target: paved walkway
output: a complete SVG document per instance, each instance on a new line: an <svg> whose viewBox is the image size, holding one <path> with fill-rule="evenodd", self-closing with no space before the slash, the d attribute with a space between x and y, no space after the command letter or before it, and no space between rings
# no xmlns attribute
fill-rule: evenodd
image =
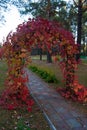
<svg viewBox="0 0 87 130"><path fill-rule="evenodd" d="M29 88L30 92L35 100L38 104L43 112L52 130L87 130L87 115L84 115L80 113L77 111L75 110L77 109L72 108L72 106L64 100L64 98L59 95L56 91L48 87L48 84L46 83L33 73L29 70L27 70L27 72L29 75L29 80L30 80L28 84L27 84Z"/></svg>

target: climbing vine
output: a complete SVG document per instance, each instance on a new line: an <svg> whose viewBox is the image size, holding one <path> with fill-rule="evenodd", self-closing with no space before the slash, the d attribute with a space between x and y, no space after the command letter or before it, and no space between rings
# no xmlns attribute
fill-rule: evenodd
<svg viewBox="0 0 87 130"><path fill-rule="evenodd" d="M24 68L26 67L27 63L31 62L30 61L29 55L32 48L33 47L37 46L36 45L44 50L48 50L52 55L52 48L56 46L57 45L58 46L58 50L61 56L60 68L61 68L64 78L65 84L66 84L64 89L58 89L58 90L64 97L68 98L72 98L76 100L83 101L87 102L87 90L84 86L80 85L79 85L77 77L75 75L75 71L77 68L77 63L75 57L75 56L78 52L78 50L77 43L76 45L72 34L66 30L62 28L60 24L59 23L40 18L35 18L37 19L29 19L28 21L21 24L17 27L16 32L12 32L8 34L7 38L3 45L3 53L6 60L8 64L8 77L6 81L6 85L7 87L3 94L2 93L1 105L5 105L8 109L13 109L19 106L27 106L28 110L31 110L31 105L32 107L33 103L32 99L30 99L30 94L28 89L26 85L26 82L28 82L28 76L27 76Z"/></svg>

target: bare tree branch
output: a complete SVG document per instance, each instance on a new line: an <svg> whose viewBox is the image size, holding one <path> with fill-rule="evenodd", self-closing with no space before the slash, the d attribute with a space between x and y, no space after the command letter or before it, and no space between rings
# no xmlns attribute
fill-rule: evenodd
<svg viewBox="0 0 87 130"><path fill-rule="evenodd" d="M75 0L73 0L74 3L77 8L78 6L78 5Z"/></svg>
<svg viewBox="0 0 87 130"><path fill-rule="evenodd" d="M85 0L81 3L83 4L87 1Z"/></svg>
<svg viewBox="0 0 87 130"><path fill-rule="evenodd" d="M86 4L83 8L83 12L86 12L87 10L87 6Z"/></svg>

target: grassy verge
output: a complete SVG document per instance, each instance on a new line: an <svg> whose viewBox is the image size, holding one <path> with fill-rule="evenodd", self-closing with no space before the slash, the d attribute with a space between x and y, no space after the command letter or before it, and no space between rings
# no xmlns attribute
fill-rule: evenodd
<svg viewBox="0 0 87 130"><path fill-rule="evenodd" d="M40 56L38 55L33 55L30 57L34 60L40 60ZM47 57L46 55L42 55L42 60L46 61Z"/></svg>
<svg viewBox="0 0 87 130"><path fill-rule="evenodd" d="M83 64L87 64L87 59L81 59Z"/></svg>
<svg viewBox="0 0 87 130"><path fill-rule="evenodd" d="M50 83L58 83L59 82L54 73L49 71L50 70L47 70L41 67L39 67L35 65L30 65L29 68L30 69L37 74L43 79L47 82Z"/></svg>
<svg viewBox="0 0 87 130"><path fill-rule="evenodd" d="M7 75L6 76L7 68L6 63L4 61L0 61L0 92L3 91L4 87L4 82Z"/></svg>
<svg viewBox="0 0 87 130"><path fill-rule="evenodd" d="M57 63L48 63L45 61L36 60L32 60L32 63L28 66L37 66L35 67L42 69L40 70L44 70L49 73L56 76L54 77L56 78L58 82L51 83L50 81L49 86L53 86L55 88L63 86L64 88L63 76L61 72L60 68Z"/></svg>
<svg viewBox="0 0 87 130"><path fill-rule="evenodd" d="M0 108L0 130L51 130L48 125L48 124L43 115L43 114L39 108L36 103L35 103L33 107L32 112L28 113L30 112L27 112L23 107L20 111L19 109L13 110L12 111L6 110L1 107ZM0 94L3 90L4 88L5 90L4 82L6 77L7 67L5 62L1 61L0 62Z"/></svg>

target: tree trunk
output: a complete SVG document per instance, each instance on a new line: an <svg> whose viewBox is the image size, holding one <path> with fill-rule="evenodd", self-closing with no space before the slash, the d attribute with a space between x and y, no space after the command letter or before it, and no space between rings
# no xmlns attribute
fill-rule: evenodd
<svg viewBox="0 0 87 130"><path fill-rule="evenodd" d="M48 63L52 63L52 59L51 55L47 49L47 61Z"/></svg>
<svg viewBox="0 0 87 130"><path fill-rule="evenodd" d="M51 1L50 0L46 0L48 1L47 10L47 17L50 21L51 19ZM51 55L47 49L47 61L48 63L52 63L52 59Z"/></svg>
<svg viewBox="0 0 87 130"><path fill-rule="evenodd" d="M78 7L78 17L77 21L78 19L77 30L77 41L79 52L76 56L76 58L77 62L80 58L81 48L81 42L82 28L82 0L79 0Z"/></svg>
<svg viewBox="0 0 87 130"><path fill-rule="evenodd" d="M40 48L39 50L40 60L42 60L42 49Z"/></svg>

